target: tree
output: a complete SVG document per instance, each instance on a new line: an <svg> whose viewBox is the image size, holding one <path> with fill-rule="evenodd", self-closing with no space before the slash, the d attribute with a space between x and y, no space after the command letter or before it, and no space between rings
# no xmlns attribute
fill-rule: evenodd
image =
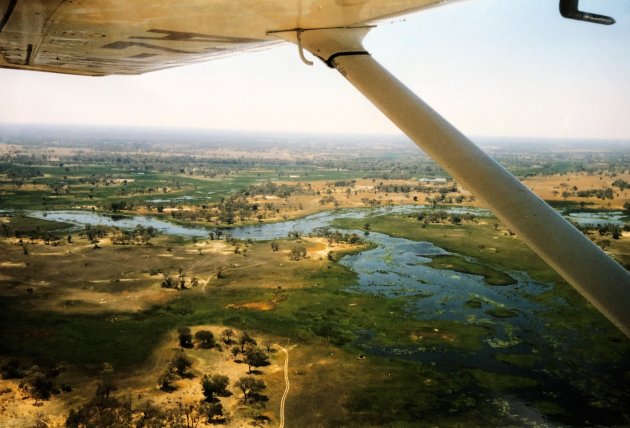
<svg viewBox="0 0 630 428"><path fill-rule="evenodd" d="M244 402L248 402L251 399L255 399L258 394L266 388L264 381L255 378L251 376L245 376L238 379L234 385L236 387L240 389L243 393L244 398Z"/></svg>
<svg viewBox="0 0 630 428"><path fill-rule="evenodd" d="M57 393L59 392L54 386L54 381L48 376L42 373L38 372L31 376L29 380L30 388L30 392L32 396L36 401L43 400L48 400L53 393Z"/></svg>
<svg viewBox="0 0 630 428"><path fill-rule="evenodd" d="M226 388L229 384L229 377L222 375L215 375L211 376L204 375L204 376L201 382L203 394L206 402L213 402L218 400L218 397L224 397L230 395Z"/></svg>
<svg viewBox="0 0 630 428"><path fill-rule="evenodd" d="M264 340L263 344L265 347L268 353L270 353L272 349L274 343L271 339L267 339L265 340Z"/></svg>
<svg viewBox="0 0 630 428"><path fill-rule="evenodd" d="M224 415L224 411L223 407L219 401L216 401L211 403L207 403L204 407L206 411L207 422L213 424L217 423L221 423L225 421Z"/></svg>
<svg viewBox="0 0 630 428"><path fill-rule="evenodd" d="M607 239L604 239L597 244L604 250L612 245L611 241Z"/></svg>
<svg viewBox="0 0 630 428"><path fill-rule="evenodd" d="M248 373L252 374L251 373L251 368L254 367L258 368L264 366L269 365L269 359L268 355L258 348L253 348L248 350L245 356L245 362L248 366Z"/></svg>
<svg viewBox="0 0 630 428"><path fill-rule="evenodd" d="M305 258L307 254L307 251L305 247L301 245L295 245L297 246L293 246L289 255L289 259L297 261L301 259L301 258Z"/></svg>
<svg viewBox="0 0 630 428"><path fill-rule="evenodd" d="M188 370L192 365L192 360L188 357L186 355L183 350L182 350L175 355L175 356L171 361L170 366L176 374L180 377L185 377L189 376Z"/></svg>
<svg viewBox="0 0 630 428"><path fill-rule="evenodd" d="M198 347L206 349L214 347L215 344L214 340L214 336L212 332L208 330L200 330L195 333L195 339L196 339L200 342Z"/></svg>
<svg viewBox="0 0 630 428"><path fill-rule="evenodd" d="M178 329L179 337L179 343L182 348L193 348L192 336L190 328L186 327L181 327Z"/></svg>
<svg viewBox="0 0 630 428"><path fill-rule="evenodd" d="M173 381L176 379L171 369L169 367L158 379L158 385L160 389L165 392L171 392L176 389L173 385Z"/></svg>
<svg viewBox="0 0 630 428"><path fill-rule="evenodd" d="M238 338L238 342L240 346L240 351L241 353L245 353L245 346L247 345L256 346L257 344L256 340L246 331L245 331L240 334Z"/></svg>
<svg viewBox="0 0 630 428"><path fill-rule="evenodd" d="M164 279L162 282L161 286L164 288L175 288L176 284L176 280L168 274L164 274Z"/></svg>
<svg viewBox="0 0 630 428"><path fill-rule="evenodd" d="M239 346L234 346L233 348L232 346L231 352L235 359L241 352L241 350Z"/></svg>
<svg viewBox="0 0 630 428"><path fill-rule="evenodd" d="M228 345L232 343L231 337L234 335L234 331L230 328L227 328L222 331L222 334L224 343Z"/></svg>

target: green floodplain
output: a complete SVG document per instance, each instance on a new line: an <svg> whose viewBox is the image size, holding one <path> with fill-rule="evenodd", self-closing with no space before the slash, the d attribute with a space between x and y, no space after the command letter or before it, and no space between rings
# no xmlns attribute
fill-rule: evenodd
<svg viewBox="0 0 630 428"><path fill-rule="evenodd" d="M273 300L278 291L245 286L231 287L247 278L225 278L230 282L203 294L183 292L168 304L133 313L97 313L90 315L70 315L39 310L33 296L2 297L0 314L4 327L1 334L2 354L28 361L62 362L83 367L87 376L97 377L103 362L109 363L123 374L144 365L160 338L181 326L215 324L272 335L305 347L315 362L323 353L339 354L337 365L319 373L300 373L296 376L312 376L287 404L287 417L304 427L319 424L327 426L433 426L544 425L551 422L579 426L592 419L603 425L623 425L629 422L627 411L630 347L626 339L567 285L558 280L548 292L531 298L544 304L547 311L538 314L545 326L539 337L518 331L512 334L513 344L497 344L496 354L484 355L482 364L475 363L475 355L487 353L487 342L494 338L495 324L509 323L516 308L494 307L479 296L466 300L466 307L487 308L488 320L465 322L419 319L405 309L407 299L358 294L347 289L356 282L356 274L335 262L328 262L324 269L306 269L292 272L293 280L300 281L301 289L283 289L283 301L272 311L228 310L230 303ZM505 246L495 241L492 256L476 254L475 262L452 260L446 265L436 256L438 266L492 278L497 276L495 268L485 268L490 263L509 270L509 260L496 261L494 256L511 251L528 256L532 275L546 277L554 275L523 247L517 252L506 238ZM414 219L386 216L369 219L373 231L431 241L432 229L412 233ZM427 356L419 362L408 354L378 355L381 348L418 349ZM458 230L481 239L490 232L481 226L462 226ZM268 242L252 244L249 253L270 252ZM449 354L464 354L466 363L452 364ZM178 240L161 243L170 246L190 246L189 242ZM120 254L124 248L112 249L112 260ZM449 246L440 229L440 245ZM356 368L358 354L368 356ZM361 337L370 333L369 348ZM466 248L452 242L463 255ZM510 287L507 280L493 286ZM133 257L134 248L122 256ZM321 403L319 409L312 409L313 402ZM344 400L331 400L330 393ZM108 250L100 257L108 260Z"/></svg>
<svg viewBox="0 0 630 428"><path fill-rule="evenodd" d="M44 173L1 199L7 232L1 240L0 355L2 364L17 360L19 367L70 367L60 378L90 396L91 382L101 378L103 365L114 368L111 374L121 396L134 391L125 389L125 378L153 363L152 356L178 328L207 325L227 327L271 338L291 349L291 391L286 404L287 426L630 426L630 342L528 248L491 217L429 223L420 222L416 213L377 213L360 218L336 218L331 226L342 231L362 231L360 243L328 252L330 257L291 258L293 249L302 245L308 255L320 250L318 241L296 236L267 240L223 239L227 252L210 252L214 240L158 234L140 244L132 241L105 246L105 238L121 233L113 227L105 231L100 246L71 225L25 216L26 210L63 209L92 202L98 212L111 212L111 204L131 200L137 205L151 198L141 194L121 195L120 186L102 186L77 194L61 192L49 184L81 179L105 174L103 165L69 169L65 166L21 165L23 169L40 168ZM409 243L430 243L448 252L425 256L416 264L455 280L463 275L487 288L488 293L451 291L438 303L449 310L434 312L425 306L435 297L428 291L369 292L348 260L379 248L370 238L380 234ZM212 179L147 168L132 186L169 188L169 199L206 194L205 203L220 203L236 190L280 178L310 172L309 180L349 180L364 176L366 171L315 168L297 164L239 166L239 172L226 162ZM133 309L116 310L115 306L100 307L80 293L96 292L115 296L152 290L160 296L162 278L177 270L209 278L204 287L188 287ZM273 425L277 423L273 396L269 406L257 409ZM37 231L38 238L16 243L14 231ZM491 293L517 294L520 300L498 302ZM270 304L264 311L246 306L250 302ZM269 378L270 391L281 391L280 387ZM263 424L266 419L256 416L249 422ZM152 214L161 215L157 202ZM64 400L62 391L52 399ZM134 215L124 208L115 212ZM5 164L5 172L16 164Z"/></svg>

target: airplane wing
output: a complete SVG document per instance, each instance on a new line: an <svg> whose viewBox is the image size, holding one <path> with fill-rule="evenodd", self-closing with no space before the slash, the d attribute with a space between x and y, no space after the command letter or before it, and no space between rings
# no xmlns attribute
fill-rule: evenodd
<svg viewBox="0 0 630 428"><path fill-rule="evenodd" d="M223 56L267 46L281 41L272 33L299 28L331 28L368 25L377 21L448 2L441 0L391 0L385 1L363 0L195 0L179 1L147 0L0 0L0 67L84 75L137 74L214 59Z"/></svg>

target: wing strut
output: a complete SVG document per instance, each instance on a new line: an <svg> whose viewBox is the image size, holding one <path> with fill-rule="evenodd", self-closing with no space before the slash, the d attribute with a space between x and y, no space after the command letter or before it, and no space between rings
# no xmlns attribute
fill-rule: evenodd
<svg viewBox="0 0 630 428"><path fill-rule="evenodd" d="M461 184L491 208L495 215L513 230L540 256L627 336L630 337L630 274L506 170L493 160L406 87L371 57L362 46L362 40L370 28L341 28L319 30L301 31L300 40L303 47L337 70L421 148ZM283 38L295 42L295 34L284 33Z"/></svg>

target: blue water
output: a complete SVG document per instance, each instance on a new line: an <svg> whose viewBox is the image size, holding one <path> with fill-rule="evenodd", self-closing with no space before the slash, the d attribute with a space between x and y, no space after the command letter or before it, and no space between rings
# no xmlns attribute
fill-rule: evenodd
<svg viewBox="0 0 630 428"><path fill-rule="evenodd" d="M162 234L174 235L188 237L206 237L211 230L198 227L186 227L162 220L149 216L112 216L86 211L33 211L28 213L29 216L45 220L69 223L81 228L87 225L101 225L121 228L122 229L133 229L140 224L144 227L153 227Z"/></svg>
<svg viewBox="0 0 630 428"><path fill-rule="evenodd" d="M583 211L585 212L572 212L564 215L570 220L583 225L590 225L594 226L599 225L606 225L610 224L618 226L624 226L624 218L628 218L628 214L620 211L609 211L599 212L595 211L589 212Z"/></svg>

